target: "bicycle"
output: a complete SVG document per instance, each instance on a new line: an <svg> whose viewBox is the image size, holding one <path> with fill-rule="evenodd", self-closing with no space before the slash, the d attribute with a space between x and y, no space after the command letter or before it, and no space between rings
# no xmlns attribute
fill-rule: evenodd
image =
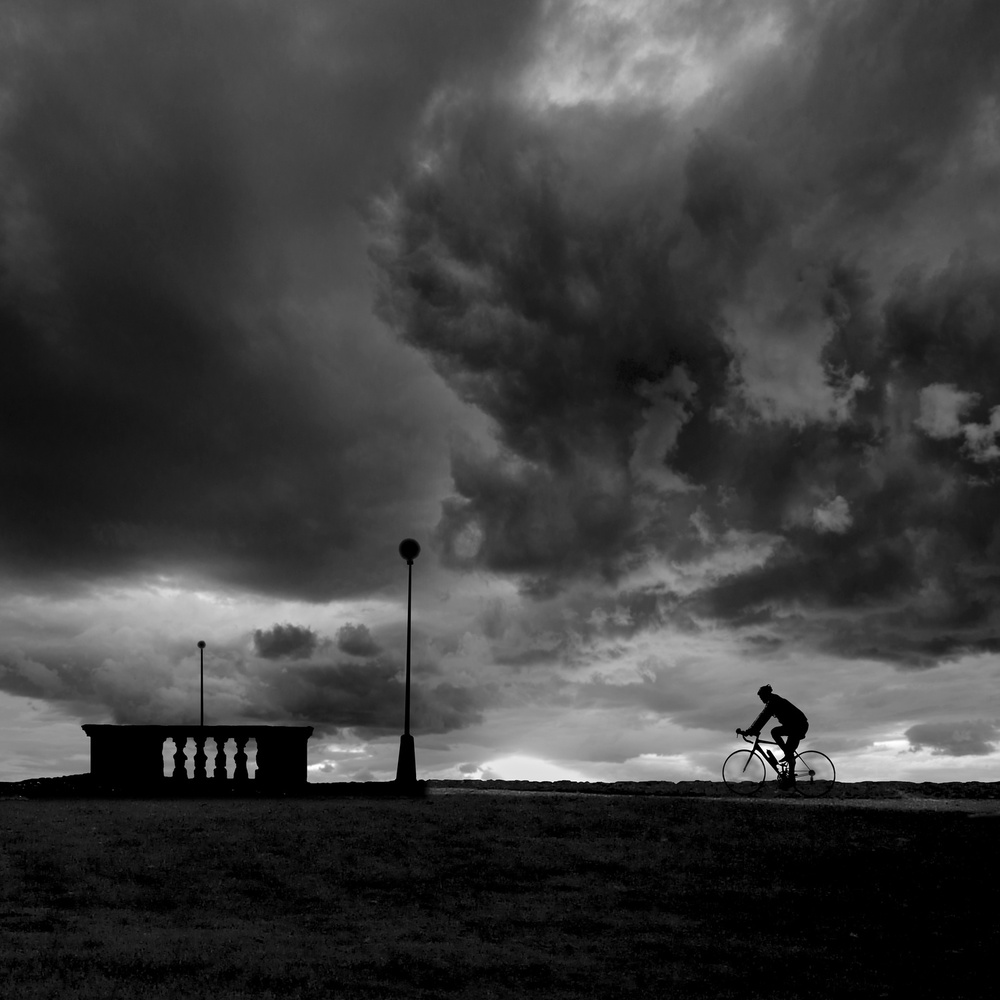
<svg viewBox="0 0 1000 1000"><path fill-rule="evenodd" d="M761 743L776 747L776 741L762 740L758 734L752 739L743 733L739 733L746 743L754 743L750 749L738 749L728 756L723 765L723 779L728 789L737 794L748 796L758 793L764 784L769 765L776 773L783 784L788 777L786 760L778 761L770 749L761 749ZM788 786L806 797L818 797L828 794L835 784L836 774L834 766L830 758L820 751L807 750L795 753L794 785Z"/></svg>

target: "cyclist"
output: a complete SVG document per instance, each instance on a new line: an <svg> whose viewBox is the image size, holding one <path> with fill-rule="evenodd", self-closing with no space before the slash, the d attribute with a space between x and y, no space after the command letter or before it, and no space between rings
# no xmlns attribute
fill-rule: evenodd
<svg viewBox="0 0 1000 1000"><path fill-rule="evenodd" d="M773 693L771 685L764 685L756 692L766 706L748 730L736 730L738 735L757 736L767 721L773 716L780 724L771 730L771 735L782 750L787 767L787 776L780 785L785 789L794 785L794 753L808 729L808 720L803 712L789 701Z"/></svg>

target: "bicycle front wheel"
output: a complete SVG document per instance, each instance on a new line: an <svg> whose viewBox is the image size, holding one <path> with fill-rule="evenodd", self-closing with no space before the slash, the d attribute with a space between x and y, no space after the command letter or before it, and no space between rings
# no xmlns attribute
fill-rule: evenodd
<svg viewBox="0 0 1000 1000"><path fill-rule="evenodd" d="M822 752L810 750L797 755L795 770L796 781L795 786L798 791L808 797L818 797L828 794L835 784L835 769L831 760Z"/></svg>
<svg viewBox="0 0 1000 1000"><path fill-rule="evenodd" d="M766 775L766 769L764 763L758 755L749 750L741 749L733 752L726 759L723 766L723 779L728 789L736 794L745 795L752 795L757 793L763 785Z"/></svg>

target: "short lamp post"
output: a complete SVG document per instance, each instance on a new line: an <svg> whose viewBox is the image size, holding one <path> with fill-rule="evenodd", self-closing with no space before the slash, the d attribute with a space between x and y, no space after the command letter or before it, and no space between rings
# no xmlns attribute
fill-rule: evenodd
<svg viewBox="0 0 1000 1000"><path fill-rule="evenodd" d="M407 615L405 688L404 717L404 732L401 736L396 776L396 783L402 785L416 785L416 775L414 741L410 729L411 658L410 653L411 623L412 569L414 561L420 553L420 546L414 539L406 538L399 544L399 554L407 561L408 570Z"/></svg>
<svg viewBox="0 0 1000 1000"><path fill-rule="evenodd" d="M204 650L206 646L205 641L198 641L197 645L200 653L200 725L204 728Z"/></svg>

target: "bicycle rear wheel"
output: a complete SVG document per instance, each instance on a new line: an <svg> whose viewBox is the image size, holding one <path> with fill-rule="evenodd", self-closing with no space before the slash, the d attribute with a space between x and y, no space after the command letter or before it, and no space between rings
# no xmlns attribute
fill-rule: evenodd
<svg viewBox="0 0 1000 1000"><path fill-rule="evenodd" d="M832 789L835 783L835 769L831 760L822 752L810 750L797 755L795 770L796 781L795 786L796 790L808 797L817 797L825 795Z"/></svg>
<svg viewBox="0 0 1000 1000"><path fill-rule="evenodd" d="M745 795L752 795L757 793L763 785L766 775L766 769L764 763L758 755L749 750L741 749L733 752L726 759L723 766L723 779L728 789L736 794Z"/></svg>

